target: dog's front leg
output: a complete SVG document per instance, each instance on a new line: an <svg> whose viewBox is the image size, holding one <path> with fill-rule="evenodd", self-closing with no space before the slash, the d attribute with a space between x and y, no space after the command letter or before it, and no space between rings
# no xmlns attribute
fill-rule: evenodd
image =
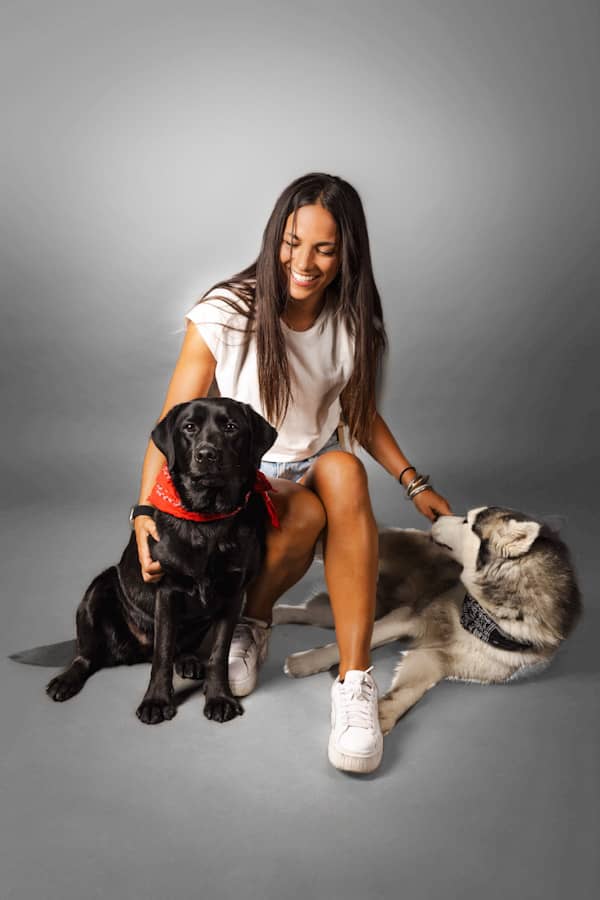
<svg viewBox="0 0 600 900"><path fill-rule="evenodd" d="M273 609L273 625L297 624L333 628L334 624L333 615L327 591L321 591L314 595L303 605L276 604Z"/></svg>
<svg viewBox="0 0 600 900"><path fill-rule="evenodd" d="M304 651L297 651L286 658L284 665L284 673L290 677L298 678L326 671L339 662L339 651L337 643L330 643Z"/></svg>
<svg viewBox="0 0 600 900"><path fill-rule="evenodd" d="M194 583L199 583L205 576L208 556L205 552L190 553L188 547L175 535L165 529L158 543L150 534L148 542L152 559L160 563L164 569L174 569L180 575L188 576Z"/></svg>
<svg viewBox="0 0 600 900"><path fill-rule="evenodd" d="M379 720L383 734L388 734L393 728L397 721L433 687L446 676L444 654L440 651L425 648L408 650L396 667L392 683L389 690L379 701Z"/></svg>
<svg viewBox="0 0 600 900"><path fill-rule="evenodd" d="M173 666L176 628L175 615L175 605L176 593L171 589L158 587L155 600L154 647L150 681L144 699L136 711L138 718L146 724L156 724L174 717L177 711L173 701Z"/></svg>
<svg viewBox="0 0 600 900"><path fill-rule="evenodd" d="M224 722L244 713L243 707L231 692L228 676L228 659L233 632L241 611L243 597L243 593L239 592L234 599L227 600L223 607L224 613L215 620L212 652L206 665L206 671L204 691L206 696L204 711L206 717L215 721Z"/></svg>
<svg viewBox="0 0 600 900"><path fill-rule="evenodd" d="M285 659L284 670L285 674L291 677L303 677L328 670L339 661L339 652L337 643L331 643L326 645L305 651L300 651L290 655ZM373 649L401 638L410 636L415 633L415 622L411 609L402 607L378 619L374 624L370 646Z"/></svg>

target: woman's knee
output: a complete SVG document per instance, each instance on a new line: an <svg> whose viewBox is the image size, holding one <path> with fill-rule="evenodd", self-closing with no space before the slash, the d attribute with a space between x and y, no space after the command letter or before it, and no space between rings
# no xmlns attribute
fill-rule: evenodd
<svg viewBox="0 0 600 900"><path fill-rule="evenodd" d="M327 521L325 509L322 502L314 492L303 486L285 479L270 479L277 492L270 495L275 505L280 523L280 528L277 532L278 543L288 549L304 552L314 545L325 526Z"/></svg>
<svg viewBox="0 0 600 900"><path fill-rule="evenodd" d="M363 496L368 493L368 477L365 466L359 458L353 454L343 450L331 450L316 459L311 469L312 483L317 491L321 494L325 491L333 493L339 498Z"/></svg>

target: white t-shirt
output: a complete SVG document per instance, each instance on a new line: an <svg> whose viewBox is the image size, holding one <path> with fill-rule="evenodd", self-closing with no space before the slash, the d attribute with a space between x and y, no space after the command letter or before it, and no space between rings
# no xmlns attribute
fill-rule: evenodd
<svg viewBox="0 0 600 900"><path fill-rule="evenodd" d="M297 461L311 456L322 448L341 421L340 394L351 376L354 357L354 342L340 316L334 314L325 306L313 325L305 331L295 331L281 321L287 347L292 393L286 415L278 431L278 438L264 456L265 460L280 462ZM216 361L215 380L220 395L250 404L255 410L266 418L260 402L258 380L255 335L251 338L247 353L243 353L244 333L224 327L228 324L244 330L248 321L244 315L236 312L219 294L235 299L243 309L243 303L231 290L216 287L205 299L193 306L185 318L195 323ZM342 444L355 453L355 445L350 443L347 438Z"/></svg>

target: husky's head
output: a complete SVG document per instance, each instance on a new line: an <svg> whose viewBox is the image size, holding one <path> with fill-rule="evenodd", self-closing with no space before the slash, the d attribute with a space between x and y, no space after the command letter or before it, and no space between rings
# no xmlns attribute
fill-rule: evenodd
<svg viewBox="0 0 600 900"><path fill-rule="evenodd" d="M461 579L467 591L497 619L523 623L523 635L532 628L547 643L556 645L570 633L580 613L581 600L568 550L556 532L547 525L515 510L498 507L481 507L469 511L465 517L442 516L432 526L432 539L446 549L463 567Z"/></svg>

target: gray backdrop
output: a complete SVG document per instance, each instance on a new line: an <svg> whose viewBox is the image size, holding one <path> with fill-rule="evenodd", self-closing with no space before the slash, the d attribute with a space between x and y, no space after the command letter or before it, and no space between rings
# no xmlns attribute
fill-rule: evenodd
<svg viewBox="0 0 600 900"><path fill-rule="evenodd" d="M2 107L1 234L4 587L2 601L4 849L1 897L192 897L391 897L408 890L413 897L504 895L507 883L522 897L590 897L597 882L598 786L597 550L595 544L598 442L599 125L600 11L596 0L403 0L270 2L21 2L5 2L0 23ZM363 198L391 348L380 410L407 454L459 511L495 502L560 518L578 567L589 614L550 677L509 689L442 685L387 738L384 763L378 775L360 781L332 771L325 759L330 675L289 683L280 672L284 654L329 637L318 630L287 629L275 636L261 691L247 699L244 719L220 729L203 720L196 696L162 729L143 729L133 714L149 673L142 667L99 674L73 703L54 707L42 694L52 669L24 668L4 657L15 649L71 638L75 605L92 574L113 561L127 537L126 513L137 492L143 452L180 345L184 312L207 286L252 262L275 198L290 180L316 169L349 179ZM382 522L427 528L385 471L365 455L375 512ZM397 656L391 647L374 656L380 687L387 683ZM320 570L289 592L300 601Z"/></svg>

